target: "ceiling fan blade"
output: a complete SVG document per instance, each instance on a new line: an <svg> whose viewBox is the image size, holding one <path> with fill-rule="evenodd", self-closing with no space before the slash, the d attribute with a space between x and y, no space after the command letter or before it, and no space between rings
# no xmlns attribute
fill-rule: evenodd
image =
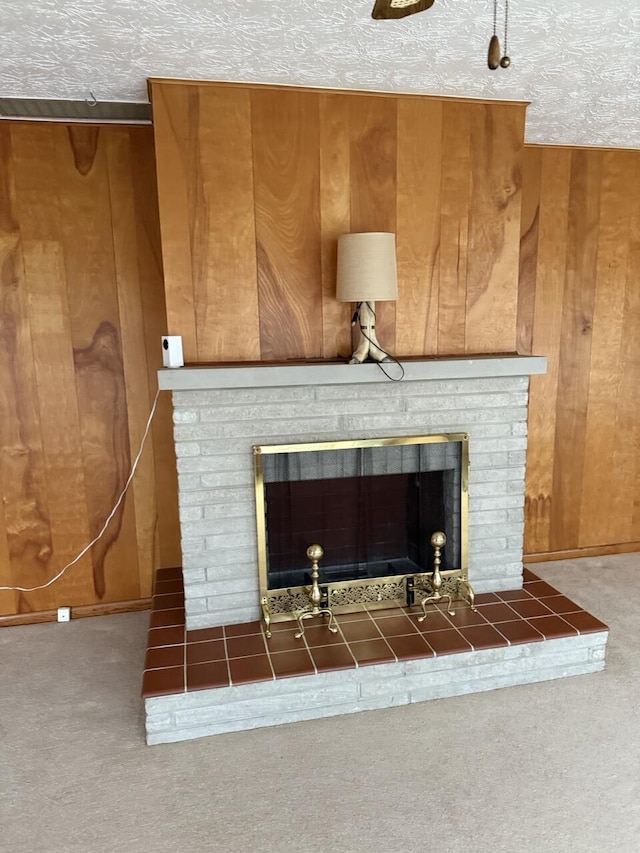
<svg viewBox="0 0 640 853"><path fill-rule="evenodd" d="M433 4L435 0L376 0L372 13L372 18L377 20L386 19L398 19L419 12L429 9Z"/></svg>

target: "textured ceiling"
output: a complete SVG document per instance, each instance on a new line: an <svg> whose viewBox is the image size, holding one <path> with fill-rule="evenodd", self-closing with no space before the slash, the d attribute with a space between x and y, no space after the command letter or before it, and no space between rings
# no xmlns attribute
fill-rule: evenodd
<svg viewBox="0 0 640 853"><path fill-rule="evenodd" d="M492 28L493 0L437 0L431 9L398 21L372 21L372 0L88 0L4 0L0 36L0 97L89 98L90 91L100 100L146 100L146 78L158 76L413 92L459 96L530 100L526 139L531 142L640 147L640 4L635 0L570 0L510 1L509 70L488 71L485 57Z"/></svg>

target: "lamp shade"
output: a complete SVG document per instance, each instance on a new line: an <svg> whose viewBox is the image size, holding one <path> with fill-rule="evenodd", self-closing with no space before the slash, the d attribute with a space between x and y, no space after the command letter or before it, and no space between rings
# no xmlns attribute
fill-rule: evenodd
<svg viewBox="0 0 640 853"><path fill-rule="evenodd" d="M352 302L396 300L398 296L397 279L395 234L382 232L343 234L338 241L336 300L343 302Z"/></svg>

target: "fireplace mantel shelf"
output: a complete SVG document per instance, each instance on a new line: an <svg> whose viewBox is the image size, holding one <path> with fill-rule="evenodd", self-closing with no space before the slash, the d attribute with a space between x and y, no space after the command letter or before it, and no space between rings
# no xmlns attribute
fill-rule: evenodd
<svg viewBox="0 0 640 853"><path fill-rule="evenodd" d="M158 371L159 389L176 391L189 390L318 385L339 385L359 383L379 383L389 381L376 363L357 364L313 363L274 365L268 364L226 365L222 366L200 365L162 369ZM404 372L403 381L472 379L485 377L520 376L547 373L547 358L539 356L493 355L468 358L441 358L401 361ZM392 363L384 366L391 376L395 377L399 369Z"/></svg>

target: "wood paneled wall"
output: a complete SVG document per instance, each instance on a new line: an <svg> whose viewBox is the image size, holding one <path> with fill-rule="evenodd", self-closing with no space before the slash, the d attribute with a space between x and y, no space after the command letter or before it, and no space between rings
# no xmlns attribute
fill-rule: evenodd
<svg viewBox="0 0 640 853"><path fill-rule="evenodd" d="M450 101L436 98L236 85L151 81L169 331L182 337L187 362L332 358L350 354L350 307L335 302L336 245L339 234L356 231L393 231L398 235L399 302L378 304L379 339L398 356L515 351L522 146L525 108L523 104Z"/></svg>
<svg viewBox="0 0 640 853"><path fill-rule="evenodd" d="M155 181L154 139L150 128L71 126L5 122L0 123L0 501L0 585L35 587L49 579L99 532L126 480L140 441L157 385L155 371L161 363L159 340L166 327ZM153 428L131 489L100 543L50 588L32 593L0 592L0 615L40 611L63 605L82 605L138 599L149 596L153 567L180 563L174 461L169 400L161 399Z"/></svg>
<svg viewBox="0 0 640 853"><path fill-rule="evenodd" d="M531 378L525 549L530 554L564 551L630 543L640 547L640 151L581 149L529 146L525 149L518 338L520 351L549 357L549 374Z"/></svg>

